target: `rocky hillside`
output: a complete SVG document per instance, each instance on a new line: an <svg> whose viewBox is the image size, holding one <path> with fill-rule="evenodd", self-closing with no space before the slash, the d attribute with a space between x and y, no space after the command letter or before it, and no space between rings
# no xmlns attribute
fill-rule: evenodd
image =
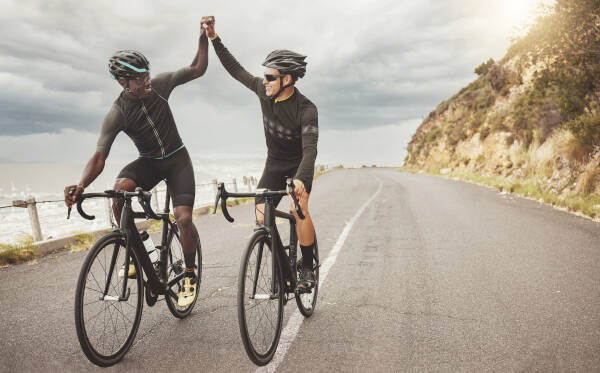
<svg viewBox="0 0 600 373"><path fill-rule="evenodd" d="M449 99L439 104L422 123L409 143L405 165L407 169L447 173L460 177L481 179L511 190L583 211L592 217L600 213L600 179L598 175L600 158L600 0L557 0L556 4L543 13L525 36L515 41L501 61L488 60L475 69L478 78Z"/></svg>

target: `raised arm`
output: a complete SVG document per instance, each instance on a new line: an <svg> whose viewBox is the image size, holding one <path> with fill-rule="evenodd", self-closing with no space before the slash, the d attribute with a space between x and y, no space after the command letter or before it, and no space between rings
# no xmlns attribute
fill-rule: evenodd
<svg viewBox="0 0 600 373"><path fill-rule="evenodd" d="M206 31L208 37L212 42L213 46L218 57L224 67L229 74L248 88L260 96L266 96L264 87L261 78L255 77L245 70L241 65L223 44L220 38L215 31L215 22L214 17L210 16L211 17L203 17L204 22L203 27Z"/></svg>
<svg viewBox="0 0 600 373"><path fill-rule="evenodd" d="M206 72L208 64L208 41L205 30L202 26L205 16L201 21L201 28L199 41L198 46L198 50L190 66L192 70L194 79L200 77Z"/></svg>
<svg viewBox="0 0 600 373"><path fill-rule="evenodd" d="M161 73L155 76L152 80L152 87L163 99L168 100L173 89L177 86L184 84L201 76L206 72L208 64L208 41L205 30L202 26L202 20L201 22L201 27L200 36L198 44L198 50L190 66L187 66L175 71Z"/></svg>

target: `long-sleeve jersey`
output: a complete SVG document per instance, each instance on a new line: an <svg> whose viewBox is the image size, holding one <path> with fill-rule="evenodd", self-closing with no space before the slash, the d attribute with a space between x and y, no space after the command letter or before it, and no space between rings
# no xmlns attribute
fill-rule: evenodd
<svg viewBox="0 0 600 373"><path fill-rule="evenodd" d="M295 88L291 98L276 102L266 94L265 88L260 77L254 77L244 69L223 44L220 38L216 37L212 42L216 53L221 62L230 75L255 93L258 97L261 105L266 143L268 151L268 157L277 160L286 160L300 162L297 171L293 177L300 180L305 184L312 180L314 173L314 166L317 154L318 130L318 115L316 106Z"/></svg>
<svg viewBox="0 0 600 373"><path fill-rule="evenodd" d="M168 157L184 146L180 137L171 111L168 102L168 98L175 87L194 79L193 72L190 67L185 67L173 72L161 73L151 80L152 92L149 96L142 99L128 97L123 91L115 101L104 120L96 151L104 153L108 155L115 138L120 131L124 131L133 141L139 152L141 157L162 159Z"/></svg>

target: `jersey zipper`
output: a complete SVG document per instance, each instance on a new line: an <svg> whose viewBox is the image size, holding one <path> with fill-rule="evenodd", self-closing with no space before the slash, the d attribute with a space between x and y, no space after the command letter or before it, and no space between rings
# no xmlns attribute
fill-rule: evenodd
<svg viewBox="0 0 600 373"><path fill-rule="evenodd" d="M163 158L165 157L165 152L163 144L160 138L157 130L142 100L142 108L153 131L161 149L161 153Z"/></svg>

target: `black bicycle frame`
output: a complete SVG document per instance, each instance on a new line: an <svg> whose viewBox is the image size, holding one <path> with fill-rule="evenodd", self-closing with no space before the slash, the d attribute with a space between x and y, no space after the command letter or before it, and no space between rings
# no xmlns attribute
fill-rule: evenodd
<svg viewBox="0 0 600 373"><path fill-rule="evenodd" d="M279 263L287 293L293 292L297 285L297 281L295 273L297 246L296 220L293 215L275 209L273 202L272 197L266 195L265 199L264 218L263 224L257 229L264 231L270 242L273 257L272 264L272 285L271 290L272 296L277 292L276 282L276 274L277 272L276 263ZM286 253L278 231L276 226L275 217L280 217L288 220L290 224L290 236L289 255ZM262 255L262 248L259 249L257 265L254 282L256 287L258 273L260 268L260 262ZM255 289L253 289L253 296L255 293Z"/></svg>
<svg viewBox="0 0 600 373"><path fill-rule="evenodd" d="M125 271L128 272L132 249L139 262L147 278L147 282L154 294L168 294L173 297L177 298L176 294L171 290L171 286L183 278L183 273L168 281L168 283L160 279L156 272L142 241L139 233L135 224L135 218L147 218L147 213L132 211L132 198L124 198L124 205L121 214L120 225L118 230L126 237ZM166 256L168 241L168 232L176 229L174 224L170 220L169 208L170 202L169 194L167 190L164 212L154 215L163 221L161 245L156 248L160 250L161 265L166 279L166 274L163 270L167 264L167 260ZM124 276L122 291L119 300L124 302L128 299L130 291L127 287L128 276ZM116 263L116 258L118 254L119 246L116 246L111 259L111 270ZM105 292L107 295L112 273L112 269L108 276ZM171 230L168 229L171 224Z"/></svg>
<svg viewBox="0 0 600 373"><path fill-rule="evenodd" d="M297 249L296 244L297 240L296 225L296 219L294 215L286 213L276 209L273 203L273 197L289 194L293 202L297 216L301 219L305 218L298 201L293 192L293 184L291 178L287 178L286 183L287 186L285 191L275 191L263 190L259 192L251 193L230 193L226 191L224 183L219 183L218 188L218 192L215 200L214 211L215 213L220 199L221 205L221 209L225 218L232 223L234 220L229 214L227 210L227 198L232 197L254 197L261 196L265 199L263 224L258 227L257 231L262 230L270 242L273 257L272 266L273 280L271 286L271 297L276 296L277 288L276 276L278 275L276 268L276 263L279 263L282 272L281 276L286 286L286 293L291 293L295 291L297 286L296 271ZM280 217L288 220L290 224L290 236L289 257L286 253L275 223L275 217ZM257 267L255 272L254 285L252 297L256 295L256 289L257 277L260 269L263 246L261 244L258 254Z"/></svg>

